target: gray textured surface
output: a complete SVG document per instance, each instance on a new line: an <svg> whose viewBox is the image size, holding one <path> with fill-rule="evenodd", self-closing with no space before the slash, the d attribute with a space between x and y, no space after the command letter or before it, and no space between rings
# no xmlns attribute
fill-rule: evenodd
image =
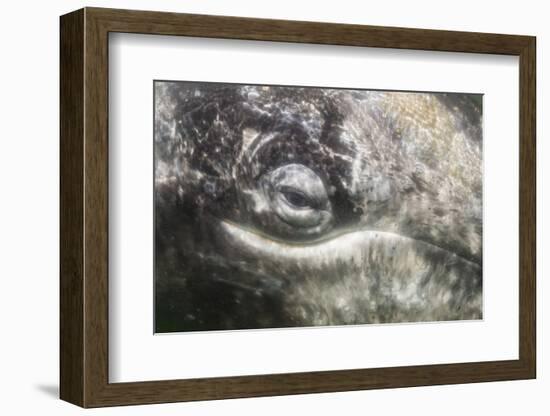
<svg viewBox="0 0 550 416"><path fill-rule="evenodd" d="M461 94L433 94L211 84L155 82L155 237L156 331L174 331L474 319L482 318L482 161L481 96Z"/></svg>

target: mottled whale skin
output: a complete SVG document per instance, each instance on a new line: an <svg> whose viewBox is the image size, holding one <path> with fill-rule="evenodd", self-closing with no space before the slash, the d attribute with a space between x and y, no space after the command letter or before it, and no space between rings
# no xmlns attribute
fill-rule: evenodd
<svg viewBox="0 0 550 416"><path fill-rule="evenodd" d="M479 96L460 94L437 94L175 82L155 82L155 307L157 332L482 319L482 128Z"/></svg>

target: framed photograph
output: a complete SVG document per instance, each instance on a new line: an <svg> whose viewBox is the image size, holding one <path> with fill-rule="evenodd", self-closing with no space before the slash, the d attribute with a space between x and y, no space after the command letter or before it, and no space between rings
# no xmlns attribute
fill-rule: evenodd
<svg viewBox="0 0 550 416"><path fill-rule="evenodd" d="M89 8L61 16L61 352L61 399L85 407L91 407L524 379L536 377L535 288L536 211L535 172L535 37L444 31Z"/></svg>

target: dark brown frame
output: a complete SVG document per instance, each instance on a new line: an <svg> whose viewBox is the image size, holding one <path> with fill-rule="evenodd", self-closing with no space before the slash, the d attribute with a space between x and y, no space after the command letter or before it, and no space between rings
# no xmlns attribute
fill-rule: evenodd
<svg viewBox="0 0 550 416"><path fill-rule="evenodd" d="M85 8L63 16L60 20L61 110L61 153L60 332L60 395L63 400L85 407L90 407L340 391L536 378L536 274L536 180L535 173L536 37L290 21L91 8ZM108 383L108 36L109 32L118 32L357 46L512 55L519 56L520 68L519 136L520 172L520 204L519 331L519 360L330 371L127 383Z"/></svg>

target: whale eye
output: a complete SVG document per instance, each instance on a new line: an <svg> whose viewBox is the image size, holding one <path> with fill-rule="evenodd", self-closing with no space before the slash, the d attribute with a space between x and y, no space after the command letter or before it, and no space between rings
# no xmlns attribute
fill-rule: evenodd
<svg viewBox="0 0 550 416"><path fill-rule="evenodd" d="M295 207L299 209L312 207L312 203L307 196L300 191L289 187L281 187L280 191L288 203Z"/></svg>
<svg viewBox="0 0 550 416"><path fill-rule="evenodd" d="M288 234L298 236L310 236L318 234L326 230L332 222L332 210L324 182L314 171L307 167L299 164L290 164L278 168L267 174L263 179L264 190L272 213L276 216L275 229L278 223Z"/></svg>

